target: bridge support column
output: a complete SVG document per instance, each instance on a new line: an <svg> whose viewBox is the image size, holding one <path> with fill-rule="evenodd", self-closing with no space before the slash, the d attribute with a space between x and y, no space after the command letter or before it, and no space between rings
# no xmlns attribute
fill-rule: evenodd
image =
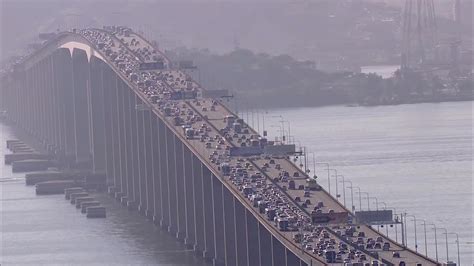
<svg viewBox="0 0 474 266"><path fill-rule="evenodd" d="M169 179L167 168L167 158L166 130L166 126L160 118L158 121L159 147L160 155L160 176L161 184L160 182L161 188L161 214L160 225L162 229L168 229L169 221L170 217L169 216L170 212L169 207L169 195L170 193L168 185Z"/></svg>
<svg viewBox="0 0 474 266"><path fill-rule="evenodd" d="M177 206L176 183L176 153L175 146L176 142L174 133L166 126L166 140L167 162L167 169L168 183L169 197L168 201L169 207L169 213L168 230L171 234L175 235L177 231L177 210L178 206Z"/></svg>
<svg viewBox="0 0 474 266"><path fill-rule="evenodd" d="M203 251L203 255L204 259L211 261L215 258L215 244L214 231L213 202L213 198L212 181L213 177L209 169L204 165L202 165L203 179L202 187L204 220L205 250Z"/></svg>
<svg viewBox="0 0 474 266"><path fill-rule="evenodd" d="M185 204L186 230L185 228L186 236L184 242L187 248L193 247L195 243L195 225L194 202L194 189L193 191L194 184L193 161L194 154L189 150L190 149L183 144L183 150L184 172L184 186L185 190L183 195L185 199Z"/></svg>
<svg viewBox="0 0 474 266"><path fill-rule="evenodd" d="M145 121L144 123L144 111L136 110L137 132L137 142L136 144L138 149L139 175L139 194L137 195L136 202L138 207L139 213L143 215L147 207L147 179L146 156L144 134ZM145 103L136 96L136 105L142 105Z"/></svg>
<svg viewBox="0 0 474 266"><path fill-rule="evenodd" d="M193 169L193 176L194 183L193 187L194 193L194 206L195 228L195 241L194 250L198 255L202 255L206 247L205 239L204 216L203 187L203 172L202 165L199 159L195 156L192 157Z"/></svg>
<svg viewBox="0 0 474 266"><path fill-rule="evenodd" d="M247 225L246 210L240 201L239 201L233 196L234 214L235 219L234 221L235 227L236 249L237 265L242 266L246 266L250 264L248 259L249 255L249 251L247 235Z"/></svg>
<svg viewBox="0 0 474 266"><path fill-rule="evenodd" d="M113 165L114 187L115 198L120 201L123 195L121 183L121 157L120 132L121 128L119 124L119 92L118 94L119 89L118 85L119 81L117 76L113 74L113 80L111 83L111 103L112 131L113 146L112 144L113 154L112 161Z"/></svg>
<svg viewBox="0 0 474 266"><path fill-rule="evenodd" d="M224 186L222 186L223 215L224 234L225 252L225 265L230 266L238 266L237 261L236 228L236 219L234 207L234 201L235 199L231 192Z"/></svg>
<svg viewBox="0 0 474 266"><path fill-rule="evenodd" d="M114 147L115 143L114 138L114 120L113 105L112 103L115 99L113 85L115 77L113 76L114 74L110 68L104 67L102 74L104 97L103 102L104 114L105 152L106 178L107 185L109 186L109 193L114 195L116 188L115 188L114 155Z"/></svg>
<svg viewBox="0 0 474 266"><path fill-rule="evenodd" d="M223 184L215 175L211 175L212 195L213 219L214 230L213 228L214 236L214 254L213 265L225 265L226 249L225 226L226 226L224 218L223 188Z"/></svg>
<svg viewBox="0 0 474 266"><path fill-rule="evenodd" d="M91 89L91 119L92 153L93 173L104 173L105 171L105 124L103 103L104 101L104 95L102 77L102 70L106 67L104 62L96 57L92 57L90 63Z"/></svg>
<svg viewBox="0 0 474 266"><path fill-rule="evenodd" d="M259 236L259 224L258 220L254 217L252 213L245 208L245 213L247 229L246 234L247 232L247 237L248 259L248 265L260 265L260 255Z"/></svg>
<svg viewBox="0 0 474 266"><path fill-rule="evenodd" d="M126 153L127 162L126 163L126 176L125 180L126 188L124 191L126 191L126 195L127 205L131 202L130 207L134 207L136 199L134 192L134 179L136 178L135 173L135 155L135 142L133 142L133 135L135 131L133 125L132 120L134 120L134 110L135 112L134 99L135 95L125 84L124 91L124 108L125 106L124 115L124 130L125 140L124 145Z"/></svg>
<svg viewBox="0 0 474 266"><path fill-rule="evenodd" d="M152 128L152 117L154 114L149 110L143 111L144 119L144 150L146 161L146 204L147 208L144 212L144 215L152 220L154 213L154 201L153 196L155 192L154 191L153 178L154 174L153 169L153 151Z"/></svg>
<svg viewBox="0 0 474 266"><path fill-rule="evenodd" d="M259 237L260 262L260 265L273 265L273 256L272 251L273 253L272 247L271 240L272 242L272 237L269 231L260 223L258 223Z"/></svg>
<svg viewBox="0 0 474 266"><path fill-rule="evenodd" d="M129 112L127 121L130 122L128 129L128 143L130 154L131 163L130 164L132 167L132 172L129 181L129 186L128 188L129 192L127 196L131 205L138 207L140 199L140 176L142 169L140 169L140 153L138 129L138 113L136 109L136 106L139 100L133 91L129 91L128 98Z"/></svg>
<svg viewBox="0 0 474 266"><path fill-rule="evenodd" d="M286 253L284 245L277 239L273 236L271 236L271 244L273 260L273 266L286 266Z"/></svg>
<svg viewBox="0 0 474 266"><path fill-rule="evenodd" d="M159 122L159 118L153 114L151 121L152 125L151 126L152 134L153 156L153 183L154 191L153 195L154 207L153 222L155 225L159 225L162 215L162 199L161 182L160 147Z"/></svg>
<svg viewBox="0 0 474 266"><path fill-rule="evenodd" d="M120 142L120 148L119 146L120 154L120 175L121 199L122 205L126 205L130 209L134 209L133 199L130 198L128 193L129 189L128 190L129 179L131 179L130 172L130 146L127 137L130 133L130 128L128 123L128 114L130 109L130 105L129 103L131 94L127 84L117 77L118 116L118 121L119 131L118 135Z"/></svg>
<svg viewBox="0 0 474 266"><path fill-rule="evenodd" d="M185 180L184 167L185 169L184 160L184 145L182 141L174 134L175 142L175 155L176 183L175 185L176 189L176 196L177 216L177 220L176 237L178 241L183 242L186 235L186 209L185 184Z"/></svg>
<svg viewBox="0 0 474 266"><path fill-rule="evenodd" d="M82 168L89 166L90 158L89 130L88 101L87 94L89 79L89 66L86 51L74 48L72 57L73 65L73 92L74 102L73 101L74 114L75 150L76 165Z"/></svg>

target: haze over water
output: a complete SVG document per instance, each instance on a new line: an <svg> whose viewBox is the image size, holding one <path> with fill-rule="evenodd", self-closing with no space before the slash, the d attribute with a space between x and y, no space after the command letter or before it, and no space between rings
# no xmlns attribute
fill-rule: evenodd
<svg viewBox="0 0 474 266"><path fill-rule="evenodd" d="M266 129L272 132L269 136L277 136L278 114L291 123L291 134L305 146L314 153L318 162L327 162L355 186L359 186L362 190L400 212L405 210L419 219L417 229L419 251L424 254L425 250L422 218L427 222L459 234L462 265L474 265L473 216L473 102L450 102L389 106L367 107L352 107L338 106L318 108L300 108L267 110L265 118ZM440 259L446 260L445 237L439 229L438 234L438 250ZM453 261L457 260L455 236L449 235L449 258ZM327 172L324 165L318 165L317 174L322 185L327 187ZM431 226L427 226L430 257L434 258L434 233ZM408 245L414 248L414 234L412 218L408 218ZM359 196L354 188L354 205L359 209ZM350 206L350 189L346 189L346 204ZM331 190L334 194L336 184L334 177L331 182ZM370 209L375 210L375 199L370 199ZM339 193L343 202L342 184L339 184ZM367 210L367 199L362 199L363 208ZM312 154L307 158L312 171ZM389 235L394 236L394 231L389 231ZM383 204L379 204L379 208L383 209ZM402 237L399 230L399 242Z"/></svg>

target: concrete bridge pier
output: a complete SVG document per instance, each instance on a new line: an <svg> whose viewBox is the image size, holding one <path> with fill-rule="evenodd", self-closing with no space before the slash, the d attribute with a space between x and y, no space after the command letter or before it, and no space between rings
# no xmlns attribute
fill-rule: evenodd
<svg viewBox="0 0 474 266"><path fill-rule="evenodd" d="M104 101L104 91L102 77L102 72L106 66L104 62L96 57L92 57L90 63L91 91L90 89L91 97L91 124L92 160L92 169L94 173L101 173L105 172L105 137L106 139L105 130L105 124L103 103Z"/></svg>
<svg viewBox="0 0 474 266"><path fill-rule="evenodd" d="M204 218L204 228L205 244L205 248L203 254L204 259L211 261L215 258L215 246L214 229L215 231L214 222L213 198L212 181L213 177L209 169L204 165L202 165L202 171L203 175L202 182L202 194Z"/></svg>
<svg viewBox="0 0 474 266"><path fill-rule="evenodd" d="M225 227L226 226L224 218L223 188L223 184L215 175L211 175L212 197L213 218L213 222L214 230L213 228L214 236L214 252L213 265L225 265L226 252L226 248Z"/></svg>
<svg viewBox="0 0 474 266"><path fill-rule="evenodd" d="M56 53L51 54L51 77L52 83L51 87L52 99L53 104L52 105L52 110L53 132L53 140L54 148L53 153L57 158L60 154L61 146L61 139L60 116L60 112L59 108L60 104L59 100L60 90L61 90L58 85L58 67L56 59Z"/></svg>
<svg viewBox="0 0 474 266"><path fill-rule="evenodd" d="M133 136L134 132L136 132L132 122L135 116L135 96L133 92L125 86L124 91L124 129L125 140L124 145L126 152L126 156L127 160L126 165L126 174L125 183L126 187L125 191L127 199L127 206L130 202L131 207L136 205L136 197L134 191L134 180L136 177L135 173L136 165L136 161L135 157L137 156L135 153L137 148L133 140Z"/></svg>
<svg viewBox="0 0 474 266"><path fill-rule="evenodd" d="M184 144L179 138L174 135L175 141L175 157L176 181L175 185L176 189L176 196L177 216L176 237L180 242L184 242L186 235L186 199L185 182L186 182L184 170L185 167L184 162Z"/></svg>
<svg viewBox="0 0 474 266"><path fill-rule="evenodd" d="M122 197L121 200L122 205L126 206L130 209L136 209L133 198L130 193L130 186L129 188L130 180L133 178L131 165L132 161L130 155L131 157L131 145L133 145L129 140L130 133L132 129L130 126L129 114L131 109L130 104L130 99L132 96L130 90L125 82L124 83L119 77L117 82L118 98L118 111L120 134L119 132L120 148L120 165L121 177L120 177Z"/></svg>
<svg viewBox="0 0 474 266"><path fill-rule="evenodd" d="M114 136L113 129L114 131L113 115L114 117L113 111L112 102L114 98L113 95L113 88L112 84L115 78L114 74L110 68L106 67L102 73L103 86L104 94L103 104L104 112L104 121L105 145L105 156L106 182L109 189L109 194L115 195L115 186L114 163Z"/></svg>
<svg viewBox="0 0 474 266"><path fill-rule="evenodd" d="M223 221L224 229L225 257L225 265L230 266L237 266L237 259L236 230L237 218L235 215L234 202L235 198L231 193L226 187L222 185L221 187L222 191L223 213Z"/></svg>
<svg viewBox="0 0 474 266"><path fill-rule="evenodd" d="M121 198L120 200L123 205L133 208L133 205L129 203L132 202L128 197L127 192L127 182L128 174L127 169L129 161L128 163L127 157L128 157L126 137L128 130L126 123L126 115L128 107L128 93L127 93L129 89L125 83L119 78L117 80L117 106L118 128L119 132L118 136L119 140L119 146L120 153L119 155L120 165L119 169L120 173L120 179L119 179L121 190Z"/></svg>
<svg viewBox="0 0 474 266"><path fill-rule="evenodd" d="M138 127L137 116L137 112L136 107L138 99L134 92L129 91L129 112L127 120L130 123L128 127L128 133L129 147L131 163L132 169L131 176L129 182L129 191L128 196L130 199L131 205L135 205L136 208L138 208L140 197L140 176L142 169L140 169L140 151L138 143L138 139L139 137L137 127Z"/></svg>
<svg viewBox="0 0 474 266"><path fill-rule="evenodd" d="M287 266L286 259L286 249L282 243L272 235L271 236L271 244L273 262L273 266Z"/></svg>
<svg viewBox="0 0 474 266"><path fill-rule="evenodd" d="M75 144L75 160L76 166L83 168L88 168L90 165L90 150L89 127L88 104L87 92L89 84L89 65L87 55L85 51L80 49L74 49L72 56L73 80L73 96L74 122ZM41 128L39 132L42 132Z"/></svg>
<svg viewBox="0 0 474 266"><path fill-rule="evenodd" d="M247 227L246 210L244 206L240 202L240 201L233 197L233 206L235 219L234 221L235 227L236 249L236 257L237 265L242 266L249 266L248 258L249 254L247 235Z"/></svg>
<svg viewBox="0 0 474 266"><path fill-rule="evenodd" d="M153 151L152 128L152 115L154 115L151 110L147 110L143 112L144 129L143 127L144 133L144 152L146 160L146 208L143 213L148 218L152 219L154 212L154 201L153 196L154 192L153 177L154 175L153 170Z"/></svg>
<svg viewBox="0 0 474 266"><path fill-rule="evenodd" d="M45 68L45 59L38 62L36 67L37 83L37 96L38 96L37 100L38 116L37 124L38 128L38 139L42 145L46 146L47 136L45 128L46 128L46 90L45 81L46 77Z"/></svg>
<svg viewBox="0 0 474 266"><path fill-rule="evenodd" d="M111 119L112 124L111 137L113 141L112 147L113 151L113 155L111 159L113 166L114 190L115 194L115 198L120 202L123 195L123 189L121 185L121 155L120 134L119 117L118 119L119 112L118 105L119 101L118 90L118 83L120 82L118 77L114 76L111 85L110 93L111 101L110 109Z"/></svg>
<svg viewBox="0 0 474 266"><path fill-rule="evenodd" d="M136 128L137 136L137 141L136 145L138 149L139 175L139 194L137 195L136 202L139 213L144 214L147 207L147 192L146 188L147 184L147 179L146 156L145 148L144 131L144 112L146 111L141 111L135 110L137 124ZM137 97L136 98L136 105L142 105L146 104Z"/></svg>
<svg viewBox="0 0 474 266"><path fill-rule="evenodd" d="M206 246L205 241L204 215L203 188L203 171L201 161L196 157L192 155L193 174L193 178L194 184L193 183L194 206L195 228L195 238L194 249L197 255L201 256L205 250Z"/></svg>
<svg viewBox="0 0 474 266"><path fill-rule="evenodd" d="M247 237L248 259L248 266L255 265L260 265L260 248L259 244L260 242L259 237L260 239L259 228L259 222L248 209L245 209L245 213L246 231Z"/></svg>
<svg viewBox="0 0 474 266"><path fill-rule="evenodd" d="M66 48L61 48L56 51L56 56L58 71L57 75L59 92L59 115L62 146L59 153L62 158L59 160L68 165L72 164L75 160L75 147L74 124L74 111L73 104L74 106L73 87L73 75L72 60L70 50ZM112 72L110 68L108 72Z"/></svg>
<svg viewBox="0 0 474 266"><path fill-rule="evenodd" d="M174 235L177 233L178 216L178 212L177 197L182 195L177 195L176 180L177 180L176 173L176 145L175 134L166 126L166 134L167 168L168 187L169 195L168 203L169 205L169 211L168 232Z"/></svg>
<svg viewBox="0 0 474 266"><path fill-rule="evenodd" d="M184 188L185 190L183 195L185 199L185 213L186 225L185 229L186 235L184 240L184 244L189 248L193 247L195 243L195 225L194 202L194 183L193 162L193 158L195 155L189 150L190 149L183 144L183 148L184 180Z"/></svg>
<svg viewBox="0 0 474 266"><path fill-rule="evenodd" d="M159 151L160 156L159 157L160 172L161 202L161 218L159 223L161 228L168 230L170 215L169 197L170 191L168 185L169 176L168 175L167 153L166 126L162 120L158 119Z"/></svg>
<svg viewBox="0 0 474 266"><path fill-rule="evenodd" d="M272 238L270 232L260 223L258 223L259 240L260 260L260 265L273 265L273 261Z"/></svg>
<svg viewBox="0 0 474 266"><path fill-rule="evenodd" d="M152 219L155 225L159 226L162 215L162 201L161 197L162 197L161 185L160 152L160 146L159 123L159 119L157 116L153 115L151 119L152 142L153 150L153 191L154 189L153 198L153 210L154 210Z"/></svg>
<svg viewBox="0 0 474 266"><path fill-rule="evenodd" d="M53 139L54 139L53 133L54 128L52 108L53 107L52 80L52 73L51 56L47 56L49 57L44 58L42 64L42 70L43 92L44 92L42 96L43 100L43 105L44 119L42 124L44 133L44 147L49 153L54 151Z"/></svg>

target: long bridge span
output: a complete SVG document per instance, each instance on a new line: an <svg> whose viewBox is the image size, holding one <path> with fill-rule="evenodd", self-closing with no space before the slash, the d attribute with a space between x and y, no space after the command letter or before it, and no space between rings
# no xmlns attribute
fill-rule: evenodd
<svg viewBox="0 0 474 266"><path fill-rule="evenodd" d="M352 225L353 214L321 187L308 181L310 177L285 156L267 155L257 152L251 155L238 153L258 150L269 143L216 98L205 98L204 88L179 68L142 36L125 27L107 27L103 29L85 29L59 33L36 51L25 57L2 75L0 94L0 109L6 110L9 120L38 140L65 167L89 169L93 176L105 176L109 193L127 207L145 216L215 265L344 265L439 265L435 261L409 249L363 224ZM346 219L334 224L321 224L313 219L315 215L337 214Z"/></svg>

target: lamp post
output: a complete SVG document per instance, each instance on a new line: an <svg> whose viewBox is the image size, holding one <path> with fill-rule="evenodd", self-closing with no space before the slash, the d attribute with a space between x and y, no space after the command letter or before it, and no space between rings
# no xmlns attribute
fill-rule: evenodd
<svg viewBox="0 0 474 266"><path fill-rule="evenodd" d="M337 176L337 170L335 169L328 169L328 171L334 171ZM330 178L328 178L328 183L329 181L328 185L330 189ZM337 183L336 186L336 194L337 192L338 189L337 188ZM329 194L331 194L330 191Z"/></svg>
<svg viewBox="0 0 474 266"><path fill-rule="evenodd" d="M362 211L362 202L361 193L362 195L360 187L355 186L351 186L351 190L352 188L356 188L358 189L359 199L359 211Z"/></svg>
<svg viewBox="0 0 474 266"><path fill-rule="evenodd" d="M330 172L329 163L317 162L315 162L315 165L319 164L324 165L326 165L327 169L326 167L327 172L328 182L328 191L330 195Z"/></svg>
<svg viewBox="0 0 474 266"><path fill-rule="evenodd" d="M343 203L345 207L346 205L346 201L345 186L345 179L344 175L339 175L337 176L342 177L343 191Z"/></svg>
<svg viewBox="0 0 474 266"><path fill-rule="evenodd" d="M377 212L379 210L378 207L378 199L375 197L370 197L370 199L375 199L376 207Z"/></svg>
<svg viewBox="0 0 474 266"><path fill-rule="evenodd" d="M389 234L388 228L388 225L386 224L385 223L386 233L387 238ZM381 202L379 203L384 205L384 210L388 209L387 208L387 206L385 202Z"/></svg>
<svg viewBox="0 0 474 266"><path fill-rule="evenodd" d="M413 217L414 225L415 242L415 251L418 252L418 250L417 235L416 221L417 221L416 217L413 215L406 215L406 217Z"/></svg>
<svg viewBox="0 0 474 266"><path fill-rule="evenodd" d="M435 239L434 237L435 241L435 249L436 261L439 262L438 255L438 250L437 235L437 228L435 224L431 223L429 224L427 224L433 226L432 230L433 229L434 229Z"/></svg>
<svg viewBox="0 0 474 266"><path fill-rule="evenodd" d="M460 258L459 243L459 235L456 233L446 233L446 237L448 235L454 235L456 236L457 250L457 265L459 266L461 265ZM447 238L446 239L447 241Z"/></svg>
<svg viewBox="0 0 474 266"><path fill-rule="evenodd" d="M421 220L423 222L424 234L424 238L425 252L425 256L428 256L427 240L426 222L426 220L422 219L418 219Z"/></svg>
<svg viewBox="0 0 474 266"><path fill-rule="evenodd" d="M355 212L355 209L353 197L353 185L351 181L343 181L343 183L350 183L350 186L347 188L350 188L351 192L351 211L354 212Z"/></svg>
<svg viewBox="0 0 474 266"><path fill-rule="evenodd" d="M439 227L437 228L446 232L442 234L445 234L445 238L446 250L447 261L449 261L449 253L448 238L448 233L446 228L439 228Z"/></svg>
<svg viewBox="0 0 474 266"><path fill-rule="evenodd" d="M329 170L336 172L334 173L336 174L331 176L335 176L336 180L336 199L337 201L339 197L338 190L338 180L337 175L338 177L337 170L335 169L331 169Z"/></svg>
<svg viewBox="0 0 474 266"><path fill-rule="evenodd" d="M285 120L281 120L281 122L283 125L284 127L284 123L287 123L288 125L288 135L291 135L291 127L290 122Z"/></svg>
<svg viewBox="0 0 474 266"><path fill-rule="evenodd" d="M360 192L359 190L359 194L363 194L367 195L366 199L367 198L368 207L368 211L370 211L370 200L369 193L365 192Z"/></svg>

